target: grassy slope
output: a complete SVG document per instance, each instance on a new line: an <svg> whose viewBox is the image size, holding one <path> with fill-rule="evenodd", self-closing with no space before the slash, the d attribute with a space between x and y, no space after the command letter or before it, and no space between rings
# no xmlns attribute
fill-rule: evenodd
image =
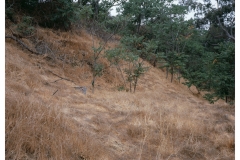
<svg viewBox="0 0 240 160"><path fill-rule="evenodd" d="M213 105L209 104L201 98L193 95L187 88L176 81L172 83L165 78L165 72L152 67L140 80L135 94L123 91L119 92L117 88L121 83L120 73L114 68L107 68L102 77L97 78L95 93L91 94L91 70L89 66L91 54L92 39L90 35L83 31L73 32L61 32L38 28L37 34L32 40L22 39L25 43L32 47L38 42L42 44L43 48L47 46L52 49L51 59L43 55L37 56L31 54L14 41L6 38L6 159L82 159L86 157L93 159L161 159L177 160L184 159L227 159L234 159L234 150L235 142L234 138L235 126L234 107L220 101ZM88 87L86 96L72 87L83 86ZM73 81L61 80L55 74ZM109 66L105 59L100 60L105 66ZM116 43L108 43L108 47L114 47ZM6 34L11 33L6 29ZM94 39L96 45L98 40Z"/></svg>

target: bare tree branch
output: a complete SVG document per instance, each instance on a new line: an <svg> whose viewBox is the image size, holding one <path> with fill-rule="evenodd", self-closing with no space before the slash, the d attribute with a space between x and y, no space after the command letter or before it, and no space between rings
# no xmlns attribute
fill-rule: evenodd
<svg viewBox="0 0 240 160"><path fill-rule="evenodd" d="M14 36L5 36L5 38L10 38L18 42L19 43L29 51L35 54L40 55L41 53L35 51L29 48L29 47L16 37Z"/></svg>
<svg viewBox="0 0 240 160"><path fill-rule="evenodd" d="M70 80L71 79L64 78L56 74L49 70L49 72L56 76L60 78L61 79L56 80L53 82L52 83L56 82L60 80L64 80L72 82L75 84L74 81Z"/></svg>
<svg viewBox="0 0 240 160"><path fill-rule="evenodd" d="M225 32L229 38L230 38L235 41L235 37L231 35L230 34L226 29L226 27L225 29L221 22L219 16L217 16L218 21L220 26L223 31L225 31Z"/></svg>

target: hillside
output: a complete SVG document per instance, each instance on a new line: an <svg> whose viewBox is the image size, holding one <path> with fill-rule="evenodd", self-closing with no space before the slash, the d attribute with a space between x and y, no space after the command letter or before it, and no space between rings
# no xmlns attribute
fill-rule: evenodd
<svg viewBox="0 0 240 160"><path fill-rule="evenodd" d="M91 71L92 39L91 35L85 30L78 30L63 32L49 29L37 28L37 33L34 37L21 39L25 44L44 54L36 55L31 53L14 40L6 38L5 51L6 72L5 70L6 84L6 126L5 130L6 138L6 159L90 159L115 160L138 159L197 160L207 160L214 159L229 160L235 158L235 108L220 100L214 104L210 104L198 95L193 94L189 89L176 80L172 83L167 79L164 71L153 67L149 63L145 62L150 68L139 80L136 93L132 93L124 91L118 91L122 83L120 74L115 67L111 67L105 58L99 59L106 68L102 76L96 79L95 93L92 93L91 85L92 75ZM108 47L113 48L118 44L117 40L108 43ZM86 95L74 87L87 87ZM6 35L11 35L11 31L6 27ZM95 44L101 41L95 37Z"/></svg>

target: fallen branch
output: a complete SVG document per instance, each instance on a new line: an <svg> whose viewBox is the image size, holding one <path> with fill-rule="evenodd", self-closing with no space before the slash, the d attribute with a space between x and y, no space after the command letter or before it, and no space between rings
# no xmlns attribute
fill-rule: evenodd
<svg viewBox="0 0 240 160"><path fill-rule="evenodd" d="M31 49L29 47L16 37L14 36L5 36L5 38L9 38L14 40L18 42L19 43L29 51L35 54L40 55L41 53L34 51Z"/></svg>
<svg viewBox="0 0 240 160"><path fill-rule="evenodd" d="M54 83L58 81L63 80L62 78L59 79L52 82L50 83Z"/></svg>
<svg viewBox="0 0 240 160"><path fill-rule="evenodd" d="M18 38L30 38L34 36L36 35L34 34L33 34L29 36L23 36L19 34L12 32L14 31L10 28L9 28L11 31L13 36L14 36Z"/></svg>
<svg viewBox="0 0 240 160"><path fill-rule="evenodd" d="M49 72L50 72L54 75L60 78L61 79L56 80L53 82L52 83L56 82L60 80L64 80L72 82L75 84L74 81L71 80L60 76L56 74L49 70Z"/></svg>
<svg viewBox="0 0 240 160"><path fill-rule="evenodd" d="M52 94L54 95L58 90L58 89Z"/></svg>

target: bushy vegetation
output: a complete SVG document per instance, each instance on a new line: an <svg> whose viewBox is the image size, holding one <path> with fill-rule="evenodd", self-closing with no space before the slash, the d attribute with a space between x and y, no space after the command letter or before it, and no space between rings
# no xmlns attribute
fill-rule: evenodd
<svg viewBox="0 0 240 160"><path fill-rule="evenodd" d="M34 34L35 30L33 22L33 18L29 16L23 16L21 22L16 25L17 27L17 29L15 30L19 31L17 32L25 36L29 36Z"/></svg>
<svg viewBox="0 0 240 160"><path fill-rule="evenodd" d="M142 0L130 0L127 2L122 2L120 8L122 17L129 18L124 22L126 27L121 33L123 37L130 34L132 37L141 38L137 45L132 43L130 38L127 43L131 49L136 48L134 54L139 55L139 49L142 54L140 54L141 58L148 60L154 59L154 67L157 63L159 68L165 68L167 78L170 71L172 83L175 73L179 81L182 76L185 80L185 84L190 88L193 84L200 91L206 91L205 97L211 104L219 99L234 100L235 94L234 92L235 88L235 47L235 39L234 35L235 31L235 1L227 0L218 1L218 8L214 8L210 0L203 3L194 3L187 1L183 3L175 4L171 0L167 2L159 0L152 0L148 1ZM193 9L196 13L194 19L187 20L183 17Z"/></svg>
<svg viewBox="0 0 240 160"><path fill-rule="evenodd" d="M208 0L203 3L195 3L188 1L174 5L173 0L168 1L156 0L137 0L121 1L117 0L105 1L94 1L88 0L73 2L70 0L56 0L40 2L32 0L20 0L14 1L8 0L6 3L6 17L13 21L15 13L22 13L26 15L19 27L19 31L32 32L32 19L37 24L45 27L70 29L72 24L83 24L90 32L93 36L97 36L101 38L103 44L110 40L111 34L118 34L122 36L121 45L120 49L111 53L116 55L115 58L127 61L126 56L130 62L131 57L136 57L131 60L132 66L139 69L143 66L138 60L140 58L150 61L154 66L165 69L167 79L170 72L172 82L176 73L178 79L184 78L188 87L196 86L199 91L206 91L207 93L204 97L212 103L221 98L234 100L235 94L235 69L235 35L235 2L230 0L222 0L218 1L218 8L214 8L212 3ZM103 67L96 62L105 46L96 47L93 42L93 52L95 56L92 63L93 72L93 85L95 77L101 75ZM134 81L135 86L138 80L134 80L133 75L135 69L125 69L125 73L128 75L127 80L130 84ZM118 6L119 15L114 17L110 16L110 10L114 5ZM185 15L193 9L196 13L194 19L186 20ZM127 55L128 56L117 55L115 53ZM141 75L145 71L141 70Z"/></svg>

